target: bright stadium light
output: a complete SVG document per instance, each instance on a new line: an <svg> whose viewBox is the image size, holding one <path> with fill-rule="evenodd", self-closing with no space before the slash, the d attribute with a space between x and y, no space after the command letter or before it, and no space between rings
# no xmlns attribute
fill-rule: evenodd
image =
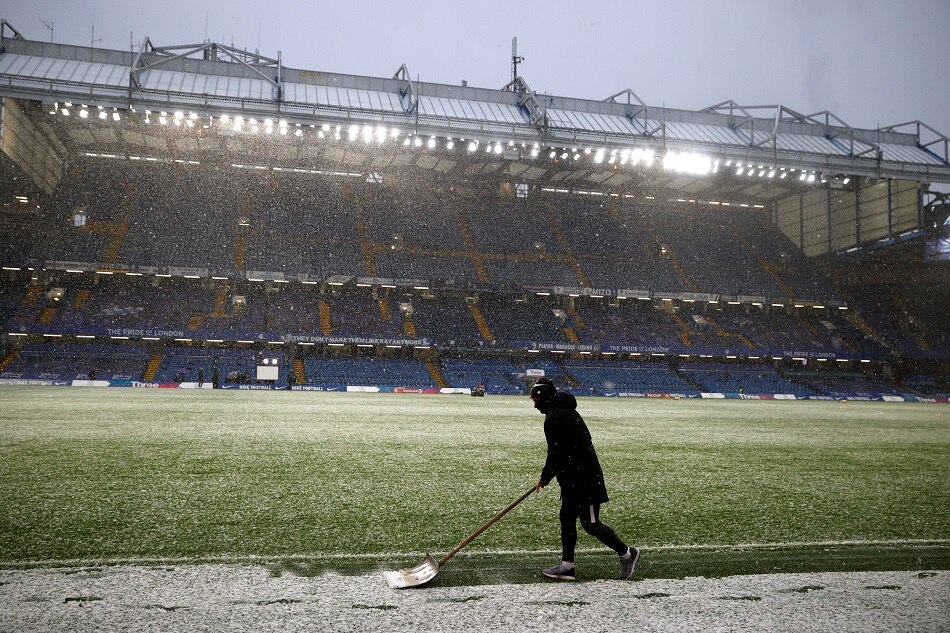
<svg viewBox="0 0 950 633"><path fill-rule="evenodd" d="M536 147L531 150L531 156L532 158L536 158L539 154L539 149Z"/></svg>
<svg viewBox="0 0 950 633"><path fill-rule="evenodd" d="M641 163L646 166L652 166L655 158L655 152L651 149L634 148L630 153L630 164L634 166Z"/></svg>
<svg viewBox="0 0 950 633"><path fill-rule="evenodd" d="M413 143L415 147L420 147L422 144L422 140L420 137L416 136L414 139Z"/></svg>
<svg viewBox="0 0 950 633"><path fill-rule="evenodd" d="M233 125L233 131L241 131L243 127L244 121L243 116L238 116L234 118Z"/></svg>
<svg viewBox="0 0 950 633"><path fill-rule="evenodd" d="M594 156L594 162L598 164L602 163L604 159L605 151L604 149L598 149Z"/></svg>
<svg viewBox="0 0 950 633"><path fill-rule="evenodd" d="M411 142L410 137L407 136L404 140L403 143L403 145L407 147L410 146Z"/></svg>
<svg viewBox="0 0 950 633"><path fill-rule="evenodd" d="M670 151L664 156L663 165L665 170L680 173L698 175L705 175L710 172L712 162L709 156L687 152L681 153Z"/></svg>
<svg viewBox="0 0 950 633"><path fill-rule="evenodd" d="M348 141L355 141L359 134L359 127L356 125L351 125L348 130Z"/></svg>
<svg viewBox="0 0 950 633"><path fill-rule="evenodd" d="M501 154L503 150L503 148L500 142L495 144L494 149L494 153L497 154Z"/></svg>
<svg viewBox="0 0 950 633"><path fill-rule="evenodd" d="M160 124L163 125L167 125L167 119L165 115L160 115L159 120Z"/></svg>
<svg viewBox="0 0 950 633"><path fill-rule="evenodd" d="M454 149L454 142L452 139L448 139L446 144L446 148L450 150Z"/></svg>
<svg viewBox="0 0 950 633"><path fill-rule="evenodd" d="M436 143L435 137L434 136L429 138L426 144L427 148L431 149L435 147Z"/></svg>
<svg viewBox="0 0 950 633"><path fill-rule="evenodd" d="M84 119L88 117L88 111L85 109L81 109L79 113L80 118L82 118Z"/></svg>
<svg viewBox="0 0 950 633"><path fill-rule="evenodd" d="M108 116L106 112L102 111L100 111L98 117L101 120L105 120L107 117Z"/></svg>

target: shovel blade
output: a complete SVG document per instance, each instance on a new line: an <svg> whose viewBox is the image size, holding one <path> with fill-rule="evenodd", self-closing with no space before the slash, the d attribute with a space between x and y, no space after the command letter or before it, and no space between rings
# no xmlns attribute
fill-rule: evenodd
<svg viewBox="0 0 950 633"><path fill-rule="evenodd" d="M414 567L393 571L384 571L383 575L389 587L393 589L400 589L421 586L431 581L439 573L439 564L428 552L422 563Z"/></svg>

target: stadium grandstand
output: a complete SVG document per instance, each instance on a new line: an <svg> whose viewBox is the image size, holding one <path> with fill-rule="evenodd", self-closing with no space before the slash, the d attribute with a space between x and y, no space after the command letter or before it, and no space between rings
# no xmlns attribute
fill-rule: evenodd
<svg viewBox="0 0 950 633"><path fill-rule="evenodd" d="M930 186L950 183L950 139L920 121L869 129L852 128L831 111L803 114L783 105L745 106L728 100L697 111L647 105L629 88L600 101L540 94L520 74L498 89L419 82L404 64L390 77L366 77L287 67L282 60L216 43L164 46L145 39L130 52L32 41L2 20L0 37L0 383L411 391L466 393L479 384L490 394L519 394L539 375L549 375L581 395L947 400L950 313L948 197Z"/></svg>

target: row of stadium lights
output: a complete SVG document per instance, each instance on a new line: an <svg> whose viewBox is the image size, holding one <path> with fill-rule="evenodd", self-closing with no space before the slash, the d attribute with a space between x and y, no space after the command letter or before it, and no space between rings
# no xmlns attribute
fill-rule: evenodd
<svg viewBox="0 0 950 633"><path fill-rule="evenodd" d="M821 178L817 172L743 163L729 159L724 162L698 153L668 151L661 160L665 170L688 175L705 175L718 173L721 166L735 168L735 176L785 179L797 172L799 181L813 183ZM642 166L651 167L657 160L656 151L648 148L622 149L601 149L551 148L547 150L549 159L579 161L582 156L591 157L595 164ZM276 122L271 118L258 119L223 114L218 117L219 126L237 132L243 132L288 135L291 128L287 120L281 119ZM360 140L367 144L396 140L402 135L398 128L351 124L344 134L351 143ZM157 118L160 125L194 127L200 118L196 113L159 111ZM490 154L502 154L506 148L504 142L483 142L458 138L470 154L480 151ZM344 136L343 126L324 123L318 129L316 124L309 124L320 140L330 136L336 140L342 140ZM438 140L435 135L425 139L419 135L407 134L402 141L403 146L437 148ZM70 116L73 103L66 102L61 105L57 102L49 113ZM528 154L533 158L540 156L542 149L539 143L534 143ZM91 111L86 105L79 105L78 117L88 119ZM456 139L449 137L444 140L444 149L453 150L456 146ZM97 106L98 118L106 121L110 113L102 106ZM303 136L303 124L296 123L292 134L298 138ZM150 124L155 113L146 109L144 123ZM120 122L121 117L117 109L112 107L111 119ZM507 148L514 149L517 143L508 140ZM521 149L527 149L527 144L521 143ZM209 123L213 123L214 117L209 115Z"/></svg>

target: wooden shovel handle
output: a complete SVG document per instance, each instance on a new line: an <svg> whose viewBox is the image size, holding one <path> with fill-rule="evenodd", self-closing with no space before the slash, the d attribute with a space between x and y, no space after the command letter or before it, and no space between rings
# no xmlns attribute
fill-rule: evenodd
<svg viewBox="0 0 950 633"><path fill-rule="evenodd" d="M536 486L533 486L520 496L520 497L513 501L500 511L487 522L466 538L452 550L440 559L438 563L440 567L443 565L474 539L504 516L506 514L522 502L536 490Z"/></svg>

